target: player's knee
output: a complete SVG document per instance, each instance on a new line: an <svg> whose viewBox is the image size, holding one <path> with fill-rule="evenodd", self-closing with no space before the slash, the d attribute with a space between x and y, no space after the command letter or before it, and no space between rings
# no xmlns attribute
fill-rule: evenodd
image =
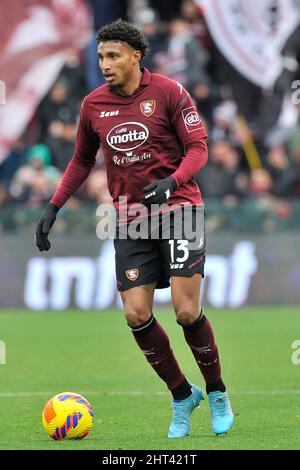
<svg viewBox="0 0 300 470"><path fill-rule="evenodd" d="M136 308L131 308L127 310L125 310L125 316L128 324L133 327L137 327L141 325L149 320L151 316L151 312L147 312L149 311L147 310Z"/></svg>
<svg viewBox="0 0 300 470"><path fill-rule="evenodd" d="M189 308L184 307L180 307L176 309L175 310L177 320L179 324L184 326L188 326L195 322L199 316L199 307L196 307L191 305Z"/></svg>

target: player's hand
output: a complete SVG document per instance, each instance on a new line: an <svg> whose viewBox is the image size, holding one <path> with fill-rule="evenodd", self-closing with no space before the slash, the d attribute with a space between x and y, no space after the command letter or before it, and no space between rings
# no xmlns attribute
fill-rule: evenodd
<svg viewBox="0 0 300 470"><path fill-rule="evenodd" d="M48 234L56 219L56 215L59 209L55 204L49 203L47 209L42 215L38 223L37 229L35 234L36 244L40 251L48 251L51 246L50 242L48 239Z"/></svg>
<svg viewBox="0 0 300 470"><path fill-rule="evenodd" d="M141 203L146 205L155 204L161 204L166 202L170 197L177 187L177 183L172 176L166 178L161 180L158 180L143 188L145 195L141 202Z"/></svg>

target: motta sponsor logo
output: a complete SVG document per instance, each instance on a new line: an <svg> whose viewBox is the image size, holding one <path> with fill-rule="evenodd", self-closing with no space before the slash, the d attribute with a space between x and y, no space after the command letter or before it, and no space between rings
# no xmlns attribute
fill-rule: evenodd
<svg viewBox="0 0 300 470"><path fill-rule="evenodd" d="M193 105L192 107L187 108L182 111L182 115L186 128L188 132L192 132L195 130L202 129L203 125L196 109Z"/></svg>
<svg viewBox="0 0 300 470"><path fill-rule="evenodd" d="M109 146L115 150L125 152L131 151L135 149L145 143L148 138L149 134L148 128L144 125L140 123L136 122L125 122L127 123L122 123L112 128L108 134L106 140Z"/></svg>

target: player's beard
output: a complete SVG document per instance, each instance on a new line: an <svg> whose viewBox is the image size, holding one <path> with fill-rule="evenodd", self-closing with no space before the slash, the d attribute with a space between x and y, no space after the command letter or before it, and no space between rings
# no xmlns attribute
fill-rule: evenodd
<svg viewBox="0 0 300 470"><path fill-rule="evenodd" d="M118 83L119 84L109 84L109 88L113 91L121 95L125 95L124 94L122 91L122 84Z"/></svg>
<svg viewBox="0 0 300 470"><path fill-rule="evenodd" d="M109 88L112 90L116 91L120 88L120 84L108 84Z"/></svg>

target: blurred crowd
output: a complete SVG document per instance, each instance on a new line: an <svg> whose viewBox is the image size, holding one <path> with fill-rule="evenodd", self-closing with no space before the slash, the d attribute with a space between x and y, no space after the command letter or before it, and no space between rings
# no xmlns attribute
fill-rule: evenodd
<svg viewBox="0 0 300 470"><path fill-rule="evenodd" d="M230 66L217 50L208 31L201 9L191 0L164 1L150 0L86 0L93 15L95 33L89 45L79 54L71 49L67 49L65 65L53 86L36 111L23 135L16 141L8 157L0 166L0 210L10 212L21 207L36 210L49 201L73 153L80 106L84 95L104 82L98 67L95 34L102 25L121 17L137 24L150 42L151 54L144 59L144 65L152 71L164 74L181 82L190 93L197 105L208 132L209 161L206 167L196 178L206 203L210 208L224 206L226 211L211 211L211 230L226 225L224 218L227 209L232 216L232 208L247 207L247 230L250 224L251 213L266 211L274 217L283 220L295 218L293 201L300 201L300 104L292 103L292 92L291 83L299 77L299 70L296 66L284 71L272 90L262 90L251 84ZM89 203L93 208L97 204L110 201L100 148L96 166L84 185L67 204L67 210L74 211ZM285 54L292 55L296 64L300 56L300 34L295 34L285 46Z"/></svg>

